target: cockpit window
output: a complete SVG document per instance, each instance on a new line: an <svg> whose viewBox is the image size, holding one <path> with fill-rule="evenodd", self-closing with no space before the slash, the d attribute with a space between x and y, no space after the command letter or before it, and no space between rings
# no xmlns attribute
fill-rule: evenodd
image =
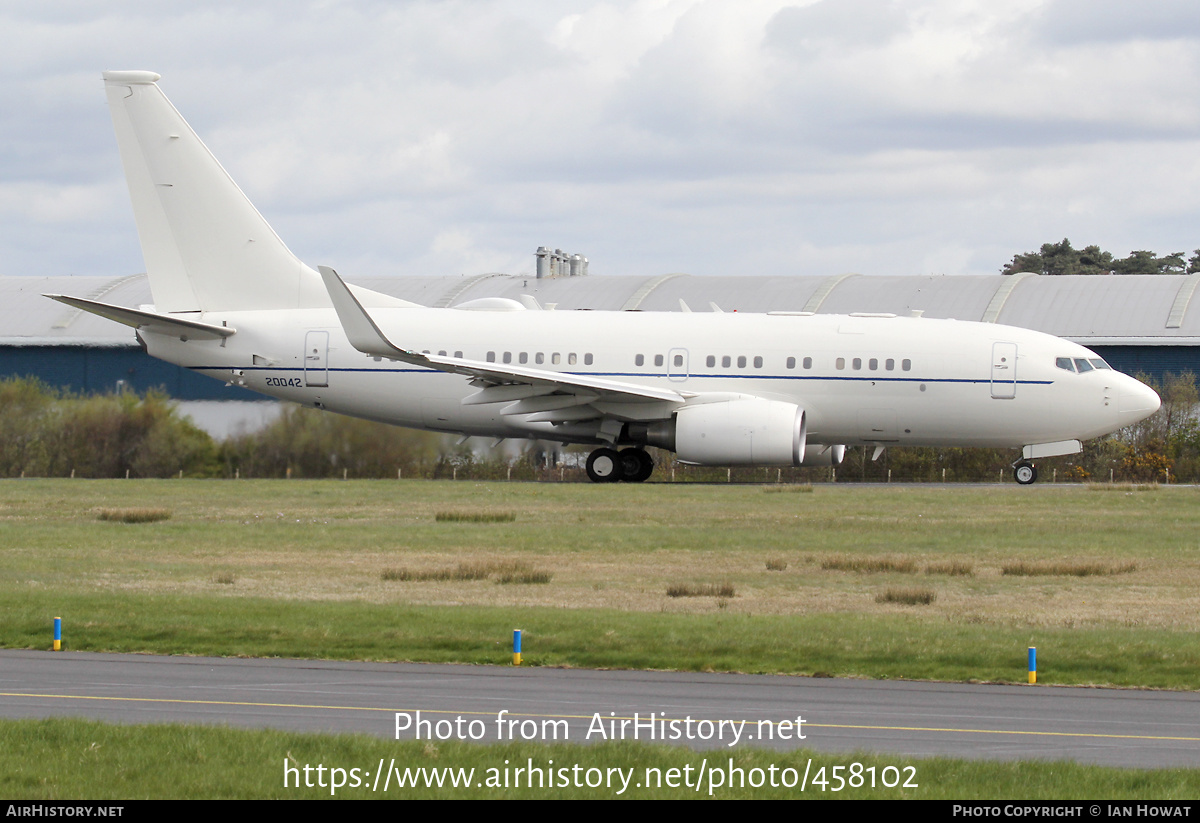
<svg viewBox="0 0 1200 823"><path fill-rule="evenodd" d="M1075 371L1072 359L1068 357L1058 357L1056 360L1056 365L1058 368L1073 372Z"/></svg>
<svg viewBox="0 0 1200 823"><path fill-rule="evenodd" d="M1103 370L1112 370L1110 366L1101 358L1090 358L1089 361L1096 369Z"/></svg>
<svg viewBox="0 0 1200 823"><path fill-rule="evenodd" d="M1074 362L1079 372L1084 373L1094 369L1093 365L1085 358L1075 358Z"/></svg>

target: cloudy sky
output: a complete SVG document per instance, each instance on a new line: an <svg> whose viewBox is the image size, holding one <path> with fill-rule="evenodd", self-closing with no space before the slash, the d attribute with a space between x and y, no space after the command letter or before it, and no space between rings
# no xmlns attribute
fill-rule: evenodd
<svg viewBox="0 0 1200 823"><path fill-rule="evenodd" d="M588 255L593 274L993 274L1015 253L1064 237L1122 255L1142 247L1162 253L1200 249L1200 4L1192 0L608 0L551 0L132 2L0 3L0 275L124 275L144 270L99 75L105 68L159 71L161 87L293 250L308 263L333 265L347 276L532 272L539 244Z"/></svg>

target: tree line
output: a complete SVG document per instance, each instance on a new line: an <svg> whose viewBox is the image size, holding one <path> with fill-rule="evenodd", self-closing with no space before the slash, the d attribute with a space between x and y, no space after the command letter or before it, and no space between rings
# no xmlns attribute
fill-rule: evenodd
<svg viewBox="0 0 1200 823"><path fill-rule="evenodd" d="M585 481L583 463L589 449L527 442L520 455L471 445L452 437L375 423L288 404L276 420L259 431L236 435L219 442L181 415L164 392L82 395L54 389L32 378L9 378L0 383L0 477L168 478L173 477L252 478L340 478ZM1087 442L1082 454L1038 461L1042 481L1200 482L1200 395L1194 375L1187 373L1153 384L1164 402L1152 417L1107 437ZM875 461L872 447L851 447L842 466L831 468L718 468L683 466L669 453L655 450L655 481L697 482L991 482L1011 479L1011 464L1021 456L1017 449L890 447Z"/></svg>
<svg viewBox="0 0 1200 823"><path fill-rule="evenodd" d="M1010 275L1022 272L1031 272L1043 275L1159 274L1188 274L1200 272L1200 248L1185 260L1185 252L1176 252L1163 256L1147 250L1134 250L1126 258L1118 258L1094 244L1081 249L1074 249L1069 240L1064 238L1060 243L1046 243L1037 251L1016 254L1001 270L1001 274Z"/></svg>

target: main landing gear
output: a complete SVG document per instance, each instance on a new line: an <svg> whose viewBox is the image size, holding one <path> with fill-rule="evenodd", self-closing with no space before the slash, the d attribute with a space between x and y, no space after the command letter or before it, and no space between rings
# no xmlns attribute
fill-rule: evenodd
<svg viewBox="0 0 1200 823"><path fill-rule="evenodd" d="M638 448L629 448L618 451L608 448L601 448L592 452L587 459L586 470L589 478L594 482L642 482L649 478L654 469L653 459L645 450Z"/></svg>
<svg viewBox="0 0 1200 823"><path fill-rule="evenodd" d="M1013 468L1014 472L1014 478L1018 484L1024 485L1028 485L1032 484L1036 481L1038 476L1036 466L1027 460L1021 460L1016 463Z"/></svg>

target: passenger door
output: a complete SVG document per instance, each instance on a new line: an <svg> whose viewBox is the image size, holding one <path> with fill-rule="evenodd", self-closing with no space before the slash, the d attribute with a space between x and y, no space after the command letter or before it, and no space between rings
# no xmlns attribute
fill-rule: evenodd
<svg viewBox="0 0 1200 823"><path fill-rule="evenodd" d="M991 396L995 399L1015 399L1017 353L1017 347L1015 343L1003 342L995 342L993 346L991 372Z"/></svg>
<svg viewBox="0 0 1200 823"><path fill-rule="evenodd" d="M306 386L313 387L328 387L328 366L327 362L329 335L328 331L308 331L305 340L304 373Z"/></svg>

